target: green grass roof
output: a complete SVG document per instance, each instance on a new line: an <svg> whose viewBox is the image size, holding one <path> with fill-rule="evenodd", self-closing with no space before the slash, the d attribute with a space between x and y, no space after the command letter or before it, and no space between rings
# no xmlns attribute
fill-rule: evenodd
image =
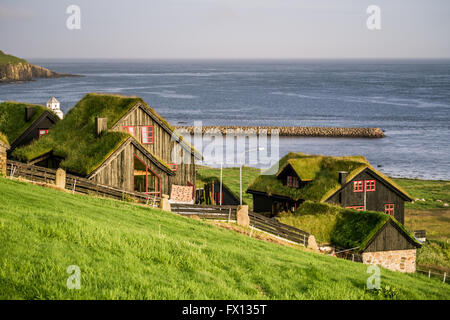
<svg viewBox="0 0 450 320"><path fill-rule="evenodd" d="M270 195L288 197L294 200L304 199L302 200L324 201L341 188L338 178L338 171L347 171L347 183L351 180L365 168L369 168L407 196L410 197L407 193L394 183L391 179L372 168L366 159L361 156L335 157L331 156L311 155L300 153L289 153L280 160L277 165L279 169L276 175L262 175L255 179L247 189L266 193ZM277 177L289 164L303 181L311 181L304 186L299 188L294 188L286 186ZM272 167L271 172L275 172Z"/></svg>
<svg viewBox="0 0 450 320"><path fill-rule="evenodd" d="M82 175L88 175L99 166L126 140L131 136L128 133L116 131L105 131L98 138L95 133L95 117L103 117L108 119L107 125L109 130L133 107L139 103L146 104L141 98L135 97L129 97L118 95L108 95L92 93L86 95L67 113L63 120L58 122L47 135L27 146L18 149L14 151L13 156L23 161L29 161L47 153L53 151L54 155L64 158L60 165L67 170L74 173ZM158 159L160 163L171 169L166 163Z"/></svg>
<svg viewBox="0 0 450 320"><path fill-rule="evenodd" d="M0 130L7 138L10 143L12 143L25 131L48 109L44 106L40 105L24 103L9 101L4 102L0 103ZM30 106L34 108L35 112L32 118L28 121L26 121L25 116L25 109Z"/></svg>
<svg viewBox="0 0 450 320"><path fill-rule="evenodd" d="M306 201L297 210L294 214L281 216L280 220L284 223L291 224L313 234L319 242L330 242L340 247L349 249L358 247L361 250L365 249L369 242L382 227L390 220L403 231L416 244L421 245L396 219L383 213L371 211L358 211L328 204Z"/></svg>
<svg viewBox="0 0 450 320"><path fill-rule="evenodd" d="M0 50L0 65L5 64L13 64L24 63L28 63L26 60L16 57L12 55L5 54L4 52Z"/></svg>

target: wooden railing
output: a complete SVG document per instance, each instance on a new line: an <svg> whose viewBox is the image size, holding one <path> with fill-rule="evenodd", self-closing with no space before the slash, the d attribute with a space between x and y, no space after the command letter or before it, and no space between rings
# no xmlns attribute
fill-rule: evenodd
<svg viewBox="0 0 450 320"><path fill-rule="evenodd" d="M266 217L260 214L252 212L249 212L250 227L263 231L284 239L306 246L308 245L308 241L309 233ZM195 215L202 219L225 220L231 221L232 220L236 220L236 214L237 206L224 206L206 205L184 204L179 204L173 203L171 206L172 211L184 216L193 216Z"/></svg>
<svg viewBox="0 0 450 320"><path fill-rule="evenodd" d="M171 203L171 210L176 213L185 216L192 216L196 215L203 219L223 220L234 221L236 220L236 206L223 206L205 205L183 204Z"/></svg>
<svg viewBox="0 0 450 320"><path fill-rule="evenodd" d="M291 226L284 224L260 214L253 212L249 212L250 224L253 227L272 234L290 241L304 245L306 248L308 245L309 233Z"/></svg>
<svg viewBox="0 0 450 320"><path fill-rule="evenodd" d="M66 174L66 189L77 193L102 196L122 200L136 201L137 202L157 206L161 198L143 193L125 191L111 186L97 184L90 180L70 174ZM55 183L56 177L56 170L22 163L17 161L7 160L7 175L10 177L21 177L31 181L47 183Z"/></svg>

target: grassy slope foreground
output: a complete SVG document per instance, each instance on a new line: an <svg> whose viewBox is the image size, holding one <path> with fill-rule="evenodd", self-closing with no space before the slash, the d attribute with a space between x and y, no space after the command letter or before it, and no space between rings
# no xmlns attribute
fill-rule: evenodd
<svg viewBox="0 0 450 320"><path fill-rule="evenodd" d="M261 241L199 221L132 204L66 193L20 182L0 178L0 299L191 299L368 299L381 297L364 290L368 274L364 265ZM381 286L388 285L398 290L397 298L408 299L449 299L448 285L419 275L409 275L382 270ZM69 290L66 286L68 275L66 271L69 265L78 265L81 270L81 290Z"/></svg>

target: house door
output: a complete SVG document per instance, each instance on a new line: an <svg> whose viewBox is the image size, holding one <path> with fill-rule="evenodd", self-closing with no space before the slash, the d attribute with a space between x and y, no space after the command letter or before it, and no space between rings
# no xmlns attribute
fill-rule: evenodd
<svg viewBox="0 0 450 320"><path fill-rule="evenodd" d="M160 177L153 172L144 162L135 155L134 156L134 191L139 192L160 196L161 192Z"/></svg>

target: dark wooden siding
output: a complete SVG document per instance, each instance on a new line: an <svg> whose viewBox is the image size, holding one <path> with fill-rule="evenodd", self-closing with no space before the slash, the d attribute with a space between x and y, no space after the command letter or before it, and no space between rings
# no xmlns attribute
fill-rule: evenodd
<svg viewBox="0 0 450 320"><path fill-rule="evenodd" d="M169 178L167 174L157 167L131 143L129 142L123 145L103 164L101 166L98 171L91 179L97 183L112 186L129 191L134 191L134 154L147 165L155 174L159 176L161 185L161 192L164 194L168 194L169 190Z"/></svg>
<svg viewBox="0 0 450 320"><path fill-rule="evenodd" d="M386 185L386 181L378 179L369 169L365 169L354 178L341 190L332 196L332 197L326 201L343 207L352 206L364 206L364 192L353 192L353 181L358 180L376 180L376 190L374 191L366 192L366 209L370 211L376 211L385 212L385 204L394 204L395 206L394 216L400 223L404 224L404 200L399 195Z"/></svg>
<svg viewBox="0 0 450 320"><path fill-rule="evenodd" d="M254 194L253 195L253 211L259 213L272 213L272 199L269 197L264 195Z"/></svg>
<svg viewBox="0 0 450 320"><path fill-rule="evenodd" d="M172 163L172 152L178 152L182 149L183 159L186 159L185 163L178 164L176 174L169 178L168 185L164 193L169 194L171 185L189 185L189 183L195 186L195 178L196 174L195 169L195 160L194 156L184 149L180 147L178 142L174 140L170 134L156 121L144 111L141 107L138 107L133 109L125 116L114 125L113 130L121 131L123 126L135 126L135 138L140 142L142 142L142 133L141 128L144 126L153 126L153 144L143 144L144 147L150 152L167 163ZM175 148L176 144L179 147Z"/></svg>
<svg viewBox="0 0 450 320"><path fill-rule="evenodd" d="M403 250L414 249L417 247L410 242L407 238L392 221L388 221L378 234L376 234L367 247L364 252L388 251L395 250Z"/></svg>

